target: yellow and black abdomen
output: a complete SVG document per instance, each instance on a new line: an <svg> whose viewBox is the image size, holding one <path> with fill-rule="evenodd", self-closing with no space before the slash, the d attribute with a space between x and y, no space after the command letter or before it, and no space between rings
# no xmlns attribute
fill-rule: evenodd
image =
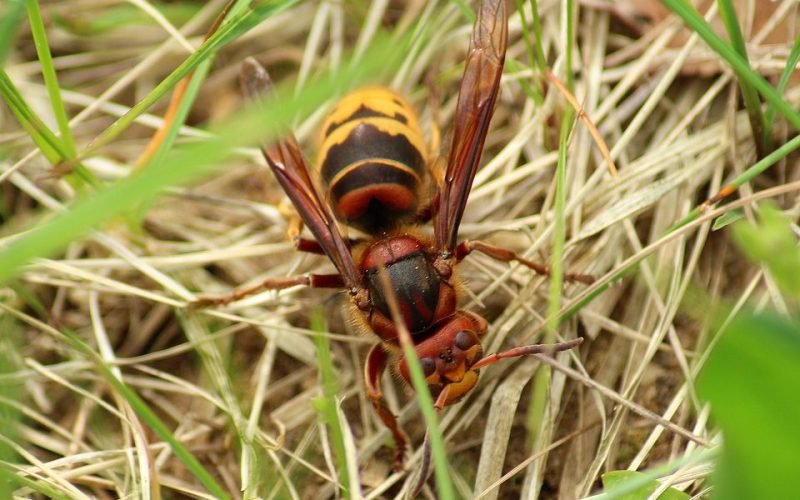
<svg viewBox="0 0 800 500"><path fill-rule="evenodd" d="M368 87L348 95L338 102L323 124L317 168L328 199L336 215L341 221L372 234L385 231L416 215L421 193L425 186L427 172L425 144L416 115L408 103L394 92L384 87Z"/></svg>

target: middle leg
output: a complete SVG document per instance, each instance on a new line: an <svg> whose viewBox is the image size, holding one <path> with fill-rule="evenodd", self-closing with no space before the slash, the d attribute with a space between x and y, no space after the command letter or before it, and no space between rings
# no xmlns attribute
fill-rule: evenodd
<svg viewBox="0 0 800 500"><path fill-rule="evenodd" d="M531 269L538 274L546 276L550 276L550 270L546 265L527 259L516 253L510 250L481 241L463 241L456 249L456 257L458 261L462 260L473 251L478 251L495 259L505 262L515 261L520 263ZM579 282L588 285L594 284L594 277L587 274L564 273L564 280L575 282Z"/></svg>

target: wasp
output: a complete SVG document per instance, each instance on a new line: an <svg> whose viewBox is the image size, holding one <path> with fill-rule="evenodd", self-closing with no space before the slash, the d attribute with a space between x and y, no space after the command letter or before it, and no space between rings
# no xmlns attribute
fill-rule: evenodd
<svg viewBox="0 0 800 500"><path fill-rule="evenodd" d="M480 340L488 331L487 321L476 313L458 308L460 293L456 264L475 250L504 262L517 261L544 275L548 268L508 250L479 241L458 241L458 231L497 99L507 43L507 14L505 0L483 0L475 23L456 108L450 150L443 178L436 180L416 113L406 100L386 87L367 87L341 99L323 122L317 165L310 169L296 140L291 133L263 150L267 163L315 240L298 239L298 249L327 255L337 269L338 274L271 278L251 288L241 289L222 299L201 299L203 305L228 303L254 291L301 285L318 288L344 288L349 296L352 316L382 339L368 353L364 369L368 396L378 415L394 436L399 464L409 440L382 399L380 380L390 362L390 353L398 351L400 327L409 332L438 410L461 400L478 382L478 370L504 358L571 349L581 340L558 344L523 346L485 357ZM269 94L272 84L267 71L251 58L242 64L242 91L249 99ZM365 240L349 240L338 224L353 226L370 236ZM433 222L433 239L423 236L418 227L424 220L426 211ZM410 383L407 360L400 355L394 364L397 372ZM395 324L390 313L390 299L399 306L402 325ZM568 279L589 283L592 278L585 275L566 275ZM385 273L392 290L383 289L380 272ZM434 191L426 206L425 194Z"/></svg>

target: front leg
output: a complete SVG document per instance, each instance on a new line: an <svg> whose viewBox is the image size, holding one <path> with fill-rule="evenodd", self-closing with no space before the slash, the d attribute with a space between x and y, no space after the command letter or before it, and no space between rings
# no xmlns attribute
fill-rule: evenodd
<svg viewBox="0 0 800 500"><path fill-rule="evenodd" d="M407 435L400 426L395 416L385 404L380 384L380 379L386 368L388 355L380 344L376 344L371 349L366 358L364 370L367 396L379 418L391 433L395 443L395 452L394 469L400 471L403 467L405 452L409 442Z"/></svg>

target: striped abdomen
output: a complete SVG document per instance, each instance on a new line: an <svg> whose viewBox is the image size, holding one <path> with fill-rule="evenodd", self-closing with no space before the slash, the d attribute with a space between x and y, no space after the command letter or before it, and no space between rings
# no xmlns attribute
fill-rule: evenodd
<svg viewBox="0 0 800 500"><path fill-rule="evenodd" d="M368 87L348 95L339 102L323 123L321 144L318 161L318 171L328 199L336 215L341 221L370 233L384 232L416 214L420 195L425 183L426 169L426 153L422 132L414 112L408 103L391 90L381 87Z"/></svg>

